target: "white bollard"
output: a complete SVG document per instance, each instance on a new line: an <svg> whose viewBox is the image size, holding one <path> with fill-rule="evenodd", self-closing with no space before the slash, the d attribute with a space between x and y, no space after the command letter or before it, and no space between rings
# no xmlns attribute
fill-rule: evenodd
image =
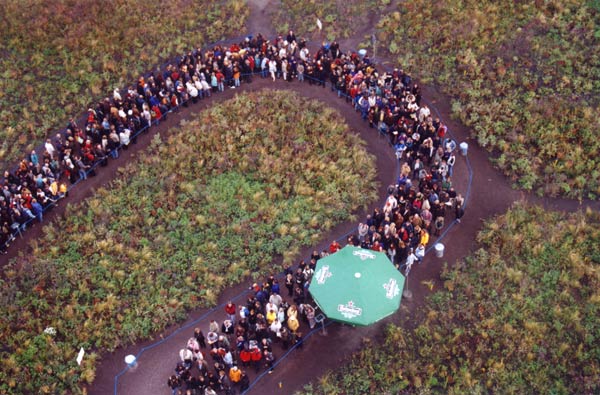
<svg viewBox="0 0 600 395"><path fill-rule="evenodd" d="M436 243L434 247L435 251L436 257L441 258L443 257L445 246L441 243Z"/></svg>
<svg viewBox="0 0 600 395"><path fill-rule="evenodd" d="M135 368L137 365L136 357L135 356L130 354L125 357L125 362L128 366L131 369Z"/></svg>

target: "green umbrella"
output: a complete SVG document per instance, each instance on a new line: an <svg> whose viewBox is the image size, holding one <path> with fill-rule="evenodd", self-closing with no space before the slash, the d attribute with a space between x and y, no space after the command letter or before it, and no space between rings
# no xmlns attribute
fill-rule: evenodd
<svg viewBox="0 0 600 395"><path fill-rule="evenodd" d="M405 278L394 266L384 253L374 251L352 246L346 246L338 252L318 260L316 268L309 289L315 301L327 317L334 320L357 325L369 325L395 312L399 307Z"/></svg>

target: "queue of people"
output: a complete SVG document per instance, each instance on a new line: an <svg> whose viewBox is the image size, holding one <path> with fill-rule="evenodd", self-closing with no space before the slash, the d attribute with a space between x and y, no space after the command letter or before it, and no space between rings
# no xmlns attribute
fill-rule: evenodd
<svg viewBox="0 0 600 395"><path fill-rule="evenodd" d="M332 91L352 104L363 120L387 138L396 151L396 156L400 163L400 174L396 183L388 187L388 196L384 206L375 210L347 241L353 245L385 252L399 269L409 273L413 263L423 261L431 236L440 236L448 218L459 222L464 213L464 198L455 190L452 181L456 159L456 142L449 137L447 127L438 117L434 117L428 106L422 103L421 89L403 69L396 68L391 71L380 71L368 56L353 52L343 53L337 42L324 43L313 56L303 40L297 41L292 31L286 37L279 36L273 43L263 41L261 47L261 69L263 78L288 80L295 79L325 87L328 81ZM341 247L335 241L329 248L330 254Z"/></svg>
<svg viewBox="0 0 600 395"><path fill-rule="evenodd" d="M426 188L423 195L435 192L434 197L445 191L455 203L451 180L455 160L454 151L456 144L446 136L447 127L437 118L433 118L428 107L422 104L420 87L400 69L381 73L368 56L361 56L356 52L343 52L337 42L324 43L313 55L304 39L297 39L291 29L285 37L280 35L271 42L260 34L246 37L242 42L226 46L218 45L204 51L197 49L182 55L163 69L141 77L123 92L117 90L88 109L85 120L81 126L73 119L68 122L66 131L48 139L39 153L34 151L21 161L15 171L6 171L0 181L0 253L4 253L17 234L21 234L32 221L42 221L44 212L55 206L68 192L68 183L74 184L96 174L98 168L119 157L119 152L136 143L138 135L167 117L169 113L208 97L227 88L235 89L243 82L250 82L256 72L266 78L303 81L325 87L328 80L332 90L352 103L363 119L386 136L397 149L399 159L404 160L402 175L394 194L398 199L401 195L412 204L417 195L416 189ZM425 208L425 219L429 232L443 228L441 211L434 199L427 197L434 210ZM438 198L441 209L448 202ZM426 220L430 214L435 215L434 221ZM413 188L410 179L418 180ZM375 220L374 225L379 226L381 221Z"/></svg>
<svg viewBox="0 0 600 395"><path fill-rule="evenodd" d="M174 372L166 381L173 395L204 395L244 393L250 386L249 370L256 374L273 371L277 353L284 353L292 347L302 349L303 340L300 325L306 325L310 328L314 327L315 308L308 303L309 297L307 290L312 273L307 265L301 263L295 272L288 268L284 274L288 291L287 279L289 274L292 278L292 291L282 295L278 279L274 276L269 276L262 284L254 283L250 289L250 295L244 304L237 306L231 300L225 305L222 321L210 320L206 333L198 326L187 342L185 347L179 350L179 361L175 367Z"/></svg>
<svg viewBox="0 0 600 395"><path fill-rule="evenodd" d="M95 175L99 168L107 165L109 159L118 159L120 150L127 150L131 144L135 144L139 134L166 118L169 113L202 99L210 97L213 92L223 91L225 83L232 88L240 85L241 69L244 73L246 81L251 80L254 68L252 55L242 56L247 50L243 50L236 44L228 48L218 46L206 51L194 50L177 59L175 63L167 65L164 70L140 77L135 84L131 85L124 91L114 90L112 94L88 109L83 123L70 119L65 131L47 139L43 146L27 155L14 170L6 170L0 181L0 253L4 255L16 236L22 236L28 225L32 225L34 221L42 222L44 213L57 205L59 200L67 196L70 186Z"/></svg>
<svg viewBox="0 0 600 395"><path fill-rule="evenodd" d="M211 84L214 91L238 87L240 73L248 79L258 70L264 79L305 82L325 87L328 81L332 90L352 104L369 126L386 136L395 149L400 165L400 173L397 182L388 188L388 196L382 208L376 208L347 240L349 244L386 253L392 262L408 276L413 264L422 262L431 237L439 236L447 220L459 221L464 213L464 198L453 188L452 181L456 143L447 136L447 128L439 119L433 117L429 108L421 103L420 87L401 69L380 73L369 59L356 53L343 53L336 42L324 44L313 56L303 40L297 41L292 31L285 38L279 36L272 42L259 35L225 51L225 58L233 57L223 77L213 78ZM181 360L168 383L174 394L203 394L243 392L249 387L247 368L258 372L272 369L275 358L273 348L277 343L284 353L290 346L302 344L301 323L312 330L316 324L316 308L307 290L318 260L343 248L339 242L333 241L325 251L312 253L309 262L301 261L296 268L286 267L281 278L284 291L275 276L270 276L265 283L252 285L252 294L244 305L236 307L231 301L226 305L224 320L220 325L214 321L210 322L206 347L203 332L197 328L187 348L180 351ZM212 373L197 346L208 349L214 365ZM198 365L198 378L188 368Z"/></svg>
<svg viewBox="0 0 600 395"><path fill-rule="evenodd" d="M89 108L82 126L71 118L65 132L48 139L39 153L33 150L14 172L6 171L1 181L0 212L0 252L5 253L9 244L32 220L43 221L43 213L68 194L68 185L84 180L136 142L138 135L166 118L168 114L226 89L235 89L258 74L263 78L327 86L350 104L373 129L385 136L395 149L400 165L400 174L396 183L388 187L388 196L383 207L375 209L347 240L350 244L387 253L391 260L408 275L413 264L422 262L431 236L439 236L448 219L460 220L464 212L464 200L452 185L456 143L447 136L447 127L422 103L420 88L404 70L382 71L366 56L353 52L342 52L337 42L322 45L312 54L305 40L298 39L291 30L286 37L279 36L271 41L259 34L227 47L218 45L204 51L197 49L179 57L162 70L140 77L122 93L118 90ZM241 307L228 302L223 322L211 321L206 335L198 328L179 352L180 361L167 382L173 393L189 395L243 392L249 387L248 368L258 372L273 369L277 352L302 345L301 322L314 329L316 311L307 290L318 259L341 248L339 242L333 242L326 251L312 254L308 263L301 261L296 269L286 268L282 279L284 293L276 276L271 276L262 284L254 284L251 297Z"/></svg>

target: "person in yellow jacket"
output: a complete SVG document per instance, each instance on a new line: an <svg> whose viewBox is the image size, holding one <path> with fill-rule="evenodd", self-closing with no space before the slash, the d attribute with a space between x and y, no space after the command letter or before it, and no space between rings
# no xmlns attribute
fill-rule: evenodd
<svg viewBox="0 0 600 395"><path fill-rule="evenodd" d="M277 313L275 310L271 309L272 310L267 311L266 318L267 323L270 325L277 319Z"/></svg>
<svg viewBox="0 0 600 395"><path fill-rule="evenodd" d="M242 371L235 365L230 369L229 374L229 378L232 383L235 384L239 382L240 382L242 375Z"/></svg>
<svg viewBox="0 0 600 395"><path fill-rule="evenodd" d="M59 189L59 195L61 198L66 197L68 193L68 189L66 184L65 183L61 183Z"/></svg>
<svg viewBox="0 0 600 395"><path fill-rule="evenodd" d="M295 333L299 327L299 320L298 322L297 316L290 316L287 321L288 327L292 333Z"/></svg>
<svg viewBox="0 0 600 395"><path fill-rule="evenodd" d="M288 318L287 323L288 327L292 333L295 333L296 331L299 327L299 322L297 317L298 315L297 306L293 305L288 308L287 315L288 313Z"/></svg>
<svg viewBox="0 0 600 395"><path fill-rule="evenodd" d="M57 181L55 180L53 180L50 184L49 188L52 196L52 198L56 198L58 194L59 190L59 185Z"/></svg>
<svg viewBox="0 0 600 395"><path fill-rule="evenodd" d="M424 246L427 246L430 237L429 234L426 229L422 228L420 234L420 244Z"/></svg>
<svg viewBox="0 0 600 395"><path fill-rule="evenodd" d="M290 317L294 316L297 317L298 313L298 311L296 305L291 305L287 310L287 316Z"/></svg>

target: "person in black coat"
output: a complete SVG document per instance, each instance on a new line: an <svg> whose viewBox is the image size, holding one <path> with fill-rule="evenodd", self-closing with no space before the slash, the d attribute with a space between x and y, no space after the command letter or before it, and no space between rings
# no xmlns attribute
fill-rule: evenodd
<svg viewBox="0 0 600 395"><path fill-rule="evenodd" d="M240 382L240 392L242 393L248 389L250 385L250 383L249 378L245 372L242 372L242 374Z"/></svg>

